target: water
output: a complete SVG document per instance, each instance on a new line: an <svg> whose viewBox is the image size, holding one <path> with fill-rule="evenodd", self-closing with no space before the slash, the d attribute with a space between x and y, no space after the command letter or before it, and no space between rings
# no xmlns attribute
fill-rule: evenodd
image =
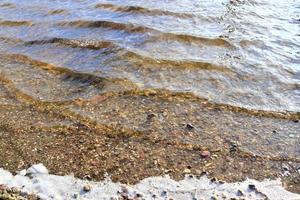
<svg viewBox="0 0 300 200"><path fill-rule="evenodd" d="M88 0L65 1L51 0L0 0L0 51L2 59L8 56L26 56L27 60L44 62L62 70L67 68L70 73L75 73L86 81L92 77L107 80L119 80L121 84L100 92L123 91L134 89L161 89L174 93L189 93L217 104L224 104L254 110L263 110L281 112L300 112L300 5L298 0L255 1L251 0L228 1L224 0L209 1L177 0L141 1L125 0L98 1ZM39 84L20 84L19 89L33 98L49 101L61 101L67 99L86 98L94 92L84 87L76 94L77 86L73 81L71 85L65 86L55 81L55 77L48 80L62 91L74 88L73 93L63 97L46 89L38 89ZM28 71L18 70L22 77L35 80L39 69ZM10 79L15 80L18 76L15 72L10 74Z"/></svg>
<svg viewBox="0 0 300 200"><path fill-rule="evenodd" d="M221 180L239 181L247 177L258 179L281 177L284 183L291 191L300 192L300 87L300 2L295 0L259 0L231 0L198 1L190 0L140 0L136 1L122 0L101 1L89 0L0 0L0 156L0 167L16 172L36 163L43 163L53 174L73 174L81 178L89 176L95 180L102 180L107 173L116 181L135 183L143 178L169 173L176 178L182 178L186 168L197 176L205 171ZM211 157L207 159L200 156L203 150L211 151Z"/></svg>

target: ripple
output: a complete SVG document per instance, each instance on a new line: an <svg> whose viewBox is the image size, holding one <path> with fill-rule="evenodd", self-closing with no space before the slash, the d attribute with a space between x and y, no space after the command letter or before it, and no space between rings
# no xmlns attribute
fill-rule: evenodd
<svg viewBox="0 0 300 200"><path fill-rule="evenodd" d="M242 1L204 1L198 2L190 0L184 1L118 1L75 1L71 3L63 1L19 1L7 0L0 4L0 33L1 51L5 53L17 53L31 57L42 62L53 63L88 74L103 73L108 77L127 79L141 86L170 90L177 92L188 91L217 103L224 103L249 109L281 111L299 111L299 71L297 67L299 54L299 30L298 15L299 7L295 1L254 1L250 0ZM82 77L82 83L87 80ZM95 80L87 75L88 79Z"/></svg>
<svg viewBox="0 0 300 200"><path fill-rule="evenodd" d="M32 26L33 24L32 22L28 21L4 21L0 20L0 26L7 26L11 27L20 26Z"/></svg>
<svg viewBox="0 0 300 200"><path fill-rule="evenodd" d="M96 50L104 48L112 48L115 46L112 42L106 41L87 40L65 39L67 38L51 38L53 39L45 40L37 40L25 42L25 45L33 45L52 44L57 44L61 45L70 46L74 48L85 48L92 49Z"/></svg>
<svg viewBox="0 0 300 200"><path fill-rule="evenodd" d="M111 11L118 12L122 14L137 14L153 16L169 16L183 18L189 18L194 17L194 15L186 13L178 13L164 10L154 9L150 9L145 7L135 6L122 6L113 4L105 3L102 3L95 5L95 8L106 9Z"/></svg>
<svg viewBox="0 0 300 200"><path fill-rule="evenodd" d="M52 10L47 13L50 15L56 15L63 14L67 14L67 11L63 9L55 9L57 10Z"/></svg>
<svg viewBox="0 0 300 200"><path fill-rule="evenodd" d="M61 22L57 24L60 26L67 26L79 28L108 28L117 30L121 30L134 33L146 33L150 31L151 31L155 30L147 27L130 24L126 24L109 21L103 21L105 20L99 21L94 21L76 20L78 21Z"/></svg>

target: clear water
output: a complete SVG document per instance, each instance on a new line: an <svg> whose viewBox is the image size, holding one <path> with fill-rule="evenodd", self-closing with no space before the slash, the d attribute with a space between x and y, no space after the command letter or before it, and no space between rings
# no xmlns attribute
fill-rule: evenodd
<svg viewBox="0 0 300 200"><path fill-rule="evenodd" d="M66 68L74 72L81 73L89 79L89 74L101 78L124 81L120 90L126 90L135 87L141 89L149 88L169 90L171 92L188 92L217 104L225 104L255 110L283 111L300 112L300 2L296 0L260 0L231 0L200 1L188 0L159 0L155 1L143 0L112 0L108 1L82 0L0 0L0 57L24 55L29 60L41 61L62 69ZM33 92L41 85L35 84L31 85L21 84L20 87L31 97L49 101L61 101L61 96L46 89L41 92ZM29 80L35 80L38 72L19 69L21 75L8 69L1 69L2 74L11 72L9 78L15 80L19 76L25 77ZM76 95L74 91L68 98L85 98L90 91L82 91ZM55 84L55 77L50 84L61 86L61 90L69 90L69 86Z"/></svg>

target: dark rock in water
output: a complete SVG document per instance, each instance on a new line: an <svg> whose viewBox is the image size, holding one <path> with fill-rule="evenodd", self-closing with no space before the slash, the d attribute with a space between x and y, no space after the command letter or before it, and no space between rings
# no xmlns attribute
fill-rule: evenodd
<svg viewBox="0 0 300 200"><path fill-rule="evenodd" d="M161 194L161 196L166 196L167 195L167 191L163 191Z"/></svg>
<svg viewBox="0 0 300 200"><path fill-rule="evenodd" d="M256 186L253 184L249 184L248 187L251 191L256 190Z"/></svg>
<svg viewBox="0 0 300 200"><path fill-rule="evenodd" d="M217 197L213 196L212 195L211 200L217 200Z"/></svg>
<svg viewBox="0 0 300 200"><path fill-rule="evenodd" d="M215 182L218 180L216 178L212 178L210 181L214 183Z"/></svg>
<svg viewBox="0 0 300 200"><path fill-rule="evenodd" d="M298 123L300 121L298 120L294 120L295 123Z"/></svg>
<svg viewBox="0 0 300 200"><path fill-rule="evenodd" d="M157 116L156 114L152 113L151 113L147 115L147 119L150 120Z"/></svg>
<svg viewBox="0 0 300 200"><path fill-rule="evenodd" d="M208 173L204 171L202 172L201 172L200 176L203 176L208 174Z"/></svg>
<svg viewBox="0 0 300 200"><path fill-rule="evenodd" d="M237 196L244 196L243 192L240 190L237 191Z"/></svg>
<svg viewBox="0 0 300 200"><path fill-rule="evenodd" d="M137 193L136 196L137 198L141 198L143 195L139 193Z"/></svg>
<svg viewBox="0 0 300 200"><path fill-rule="evenodd" d="M85 180L91 181L92 179L90 175L86 175L82 178Z"/></svg>
<svg viewBox="0 0 300 200"><path fill-rule="evenodd" d="M283 163L282 168L284 171L289 171L289 169L288 165L284 164Z"/></svg>
<svg viewBox="0 0 300 200"><path fill-rule="evenodd" d="M188 131L192 131L195 127L191 124L187 123L189 124L186 124L186 128Z"/></svg>
<svg viewBox="0 0 300 200"><path fill-rule="evenodd" d="M237 151L238 147L238 145L234 143L233 142L230 146L230 152L234 152Z"/></svg>

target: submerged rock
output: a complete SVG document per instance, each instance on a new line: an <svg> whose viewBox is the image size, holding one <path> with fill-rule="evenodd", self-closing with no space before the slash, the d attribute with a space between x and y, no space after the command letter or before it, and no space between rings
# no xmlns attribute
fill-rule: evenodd
<svg viewBox="0 0 300 200"><path fill-rule="evenodd" d="M208 151L203 151L202 153L201 151L201 156L204 158L209 158L211 155L212 154Z"/></svg>

